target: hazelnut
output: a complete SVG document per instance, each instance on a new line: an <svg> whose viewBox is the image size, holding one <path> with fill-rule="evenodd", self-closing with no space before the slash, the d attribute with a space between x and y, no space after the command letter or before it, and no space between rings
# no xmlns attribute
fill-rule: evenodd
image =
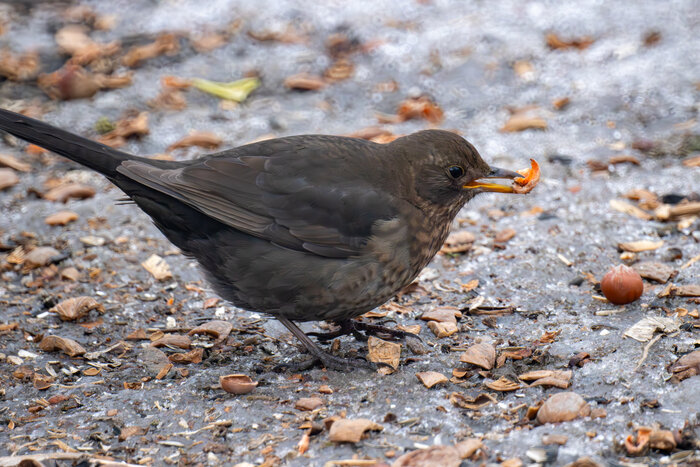
<svg viewBox="0 0 700 467"><path fill-rule="evenodd" d="M258 384L257 382L253 382L249 376L242 374L232 374L230 375L220 376L220 383L222 388L227 392L238 395L246 394L252 391Z"/></svg>
<svg viewBox="0 0 700 467"><path fill-rule="evenodd" d="M620 305L630 303L640 298L643 292L643 284L641 276L633 269L624 265L620 265L610 269L605 275L600 283L601 289L606 298L612 303Z"/></svg>

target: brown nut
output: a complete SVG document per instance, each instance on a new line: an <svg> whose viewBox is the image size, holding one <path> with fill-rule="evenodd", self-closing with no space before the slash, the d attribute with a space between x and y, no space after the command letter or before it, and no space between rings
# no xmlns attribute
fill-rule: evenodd
<svg viewBox="0 0 700 467"><path fill-rule="evenodd" d="M605 275L600 283L601 289L606 298L612 303L620 305L630 303L640 298L643 292L643 284L641 276L633 269L624 265L620 265L610 269Z"/></svg>
<svg viewBox="0 0 700 467"><path fill-rule="evenodd" d="M246 394L254 390L258 383L251 380L249 376L242 374L232 374L230 375L220 376L220 385L226 392L238 395Z"/></svg>

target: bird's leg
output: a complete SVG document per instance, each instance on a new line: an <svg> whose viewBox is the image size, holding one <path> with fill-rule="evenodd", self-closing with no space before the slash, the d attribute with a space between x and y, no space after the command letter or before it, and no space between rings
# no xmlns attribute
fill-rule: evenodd
<svg viewBox="0 0 700 467"><path fill-rule="evenodd" d="M303 366L285 365L283 366L293 367L298 370L311 368L319 360L326 368L338 371L350 371L359 366L374 369L374 365L364 360L354 359L346 359L334 356L326 352L319 347L297 326L289 320L283 317L276 317L304 346L313 357L311 361L302 363Z"/></svg>

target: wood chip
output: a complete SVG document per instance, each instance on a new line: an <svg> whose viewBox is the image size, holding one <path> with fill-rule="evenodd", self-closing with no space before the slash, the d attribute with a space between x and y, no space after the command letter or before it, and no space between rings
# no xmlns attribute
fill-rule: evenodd
<svg viewBox="0 0 700 467"><path fill-rule="evenodd" d="M425 387L429 389L438 384L444 383L448 382L448 378L441 373L432 371L427 371L425 372L420 372L416 373L416 376L419 380Z"/></svg>
<svg viewBox="0 0 700 467"><path fill-rule="evenodd" d="M329 439L333 442L344 442L355 443L359 442L366 431L382 431L383 427L368 419L362 418L357 419L340 419L335 421L331 426L329 432Z"/></svg>
<svg viewBox="0 0 700 467"><path fill-rule="evenodd" d="M492 395L487 393L483 393L473 398L457 392L452 392L449 397L450 402L457 407L470 410L478 410L493 403L497 403L497 399Z"/></svg>
<svg viewBox="0 0 700 467"><path fill-rule="evenodd" d="M0 153L0 167L7 167L15 170L21 172L29 172L31 169L31 165L27 163L21 161L12 155Z"/></svg>
<svg viewBox="0 0 700 467"><path fill-rule="evenodd" d="M144 61L164 54L169 55L173 55L180 51L179 42L177 36L171 33L163 33L158 36L154 42L145 45L132 47L122 58L122 63L128 67L135 67L139 65Z"/></svg>
<svg viewBox="0 0 700 467"><path fill-rule="evenodd" d="M191 348L191 341L187 336L178 334L171 333L167 333L152 341L151 346L155 347L172 346L187 350Z"/></svg>
<svg viewBox="0 0 700 467"><path fill-rule="evenodd" d="M19 178L16 174L14 170L9 168L0 168L0 191L11 187L19 183Z"/></svg>
<svg viewBox="0 0 700 467"><path fill-rule="evenodd" d="M141 266L149 272L155 279L160 281L170 279L173 277L168 264L163 258L155 254L153 254L145 261L141 263Z"/></svg>
<svg viewBox="0 0 700 467"><path fill-rule="evenodd" d="M688 285L674 286L671 290L671 296L694 297L700 297L700 284L694 284L692 285Z"/></svg>
<svg viewBox="0 0 700 467"><path fill-rule="evenodd" d="M392 465L392 467L427 467L431 466L450 467L459 467L461 463L460 453L457 448L451 446L435 445L430 447L409 452L397 458Z"/></svg>
<svg viewBox="0 0 700 467"><path fill-rule="evenodd" d="M535 106L529 106L527 107L513 110L511 115L507 122L500 128L499 132L520 132L530 129L545 130L548 125L545 119L538 115L538 108Z"/></svg>
<svg viewBox="0 0 700 467"><path fill-rule="evenodd" d="M84 199L93 197L96 192L94 188L90 186L78 183L66 183L53 188L44 194L42 198L52 201L64 203L70 199Z"/></svg>
<svg viewBox="0 0 700 467"><path fill-rule="evenodd" d="M610 207L615 210L638 218L644 220L650 220L654 217L645 211L629 203L616 199L612 199L609 203Z"/></svg>
<svg viewBox="0 0 700 467"><path fill-rule="evenodd" d="M516 234L515 230L511 228L507 228L505 229L500 231L496 234L494 238L494 242L499 243L503 243L507 242L513 238Z"/></svg>
<svg viewBox="0 0 700 467"><path fill-rule="evenodd" d="M463 253L469 251L472 247L475 240L475 235L469 231L461 230L463 231L452 232L447 238L440 252L444 254L448 254Z"/></svg>
<svg viewBox="0 0 700 467"><path fill-rule="evenodd" d="M312 411L324 405L323 399L316 397L308 397L304 398L301 398L296 401L295 406L296 410L308 411Z"/></svg>
<svg viewBox="0 0 700 467"><path fill-rule="evenodd" d="M495 363L496 357L496 352L494 346L488 343L481 343L470 346L461 356L459 361L472 364L488 370L492 369Z"/></svg>
<svg viewBox="0 0 700 467"><path fill-rule="evenodd" d="M573 392L562 392L550 396L540 408L537 413L537 421L542 424L547 423L554 423L570 421L580 417L584 417L589 415L591 411L590 407L586 401L579 395Z"/></svg>
<svg viewBox="0 0 700 467"><path fill-rule="evenodd" d="M326 82L322 77L305 73L300 73L287 77L284 81L284 86L293 90L312 91L319 90L327 86Z"/></svg>
<svg viewBox="0 0 700 467"><path fill-rule="evenodd" d="M655 241L645 240L641 240L639 241L620 243L618 244L618 248L624 251L635 252L652 251L657 249L664 245L664 240Z"/></svg>
<svg viewBox="0 0 700 467"><path fill-rule="evenodd" d="M426 96L419 96L421 97L407 99L401 102L397 110L397 114L401 121L405 121L413 119L424 119L434 124L440 123L444 118L444 114L442 110L436 103Z"/></svg>
<svg viewBox="0 0 700 467"><path fill-rule="evenodd" d="M449 322L445 322L429 321L428 324L428 328L434 333L437 338L441 338L448 337L458 332L459 329L456 323Z"/></svg>
<svg viewBox="0 0 700 467"><path fill-rule="evenodd" d="M59 350L71 357L76 357L85 354L86 350L79 344L75 341L71 339L52 335L44 336L39 344L39 348L44 351L54 351Z"/></svg>
<svg viewBox="0 0 700 467"><path fill-rule="evenodd" d="M421 320L426 321L447 322L456 324L458 318L462 318L462 314L457 308L453 307L440 307L428 311L423 313L420 318Z"/></svg>
<svg viewBox="0 0 700 467"><path fill-rule="evenodd" d="M196 348L184 353L174 353L168 356L168 358L171 362L176 363L184 364L193 363L197 364L202 362L204 354L204 348Z"/></svg>
<svg viewBox="0 0 700 467"><path fill-rule="evenodd" d="M183 138L169 146L166 150L169 152L176 149L196 146L208 149L216 149L222 144L223 140L218 136L212 132L198 131L193 131Z"/></svg>
<svg viewBox="0 0 700 467"><path fill-rule="evenodd" d="M387 341L371 336L368 341L368 358L371 362L378 363L383 363L388 365L395 370L398 368L400 360L401 345L397 343Z"/></svg>
<svg viewBox="0 0 700 467"><path fill-rule="evenodd" d="M62 321L71 321L79 319L87 315L92 310L96 309L104 313L104 307L93 298L86 296L81 296L64 300L49 310L50 312L57 313Z"/></svg>
<svg viewBox="0 0 700 467"><path fill-rule="evenodd" d="M511 381L503 376L498 379L499 380L485 382L484 385L490 389L501 392L507 392L519 389L521 386L516 382Z"/></svg>
<svg viewBox="0 0 700 467"><path fill-rule="evenodd" d="M148 427L144 428L139 426L127 426L122 428L118 438L119 441L122 442L134 436L141 436L147 433Z"/></svg>
<svg viewBox="0 0 700 467"><path fill-rule="evenodd" d="M632 268L638 272L641 277L661 283L666 283L674 273L674 269L669 265L662 263L650 261L640 262L633 265Z"/></svg>
<svg viewBox="0 0 700 467"><path fill-rule="evenodd" d="M79 218L78 214L72 211L64 210L65 211L60 211L46 217L45 219L45 223L51 226L64 226L71 222L75 221Z"/></svg>
<svg viewBox="0 0 700 467"><path fill-rule="evenodd" d="M548 33L545 38L547 44L549 48L554 50L559 49L569 49L573 48L581 50L588 48L594 41L591 37L585 36L580 38L570 39L566 40L561 38L555 33Z"/></svg>
<svg viewBox="0 0 700 467"><path fill-rule="evenodd" d="M196 327L189 331L188 335L205 334L210 336L218 340L222 340L227 338L234 326L229 321L213 320Z"/></svg>
<svg viewBox="0 0 700 467"><path fill-rule="evenodd" d="M22 261L25 267L30 268L35 268L47 265L51 262L52 259L60 255L59 251L51 247L38 247L23 255L23 261Z"/></svg>

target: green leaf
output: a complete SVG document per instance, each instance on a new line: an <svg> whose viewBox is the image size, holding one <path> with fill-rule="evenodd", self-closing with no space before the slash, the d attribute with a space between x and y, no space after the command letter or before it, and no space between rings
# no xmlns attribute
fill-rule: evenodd
<svg viewBox="0 0 700 467"><path fill-rule="evenodd" d="M192 79L192 85L196 88L202 91L215 96L219 98L239 102L243 102L249 95L253 91L261 85L259 78L252 77L226 83L210 81L205 79L196 78Z"/></svg>

